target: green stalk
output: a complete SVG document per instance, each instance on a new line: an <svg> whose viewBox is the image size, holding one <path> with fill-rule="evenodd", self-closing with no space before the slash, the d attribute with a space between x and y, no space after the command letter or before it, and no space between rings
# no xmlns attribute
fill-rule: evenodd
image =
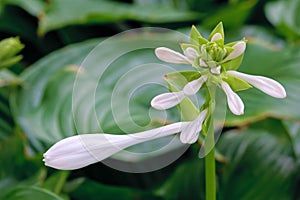
<svg viewBox="0 0 300 200"><path fill-rule="evenodd" d="M206 135L205 148L206 153L205 162L205 171L206 191L206 200L216 200L216 177L215 170L216 172L215 165L215 153L214 144L215 146L214 137L214 117L215 101L216 85L214 84L208 84L207 87L208 91L207 92L208 97L207 102L208 100L210 118L209 121L208 126L206 129L207 137Z"/></svg>
<svg viewBox="0 0 300 200"><path fill-rule="evenodd" d="M206 200L215 200L216 198L216 185L215 166L215 151L214 147L213 147L210 152L206 155L205 160L205 171L206 189ZM214 136L212 135L214 134L208 133L207 137L211 137L211 135Z"/></svg>

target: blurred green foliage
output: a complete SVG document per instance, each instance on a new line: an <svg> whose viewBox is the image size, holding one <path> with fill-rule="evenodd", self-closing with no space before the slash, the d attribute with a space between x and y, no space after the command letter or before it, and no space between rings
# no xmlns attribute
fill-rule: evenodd
<svg viewBox="0 0 300 200"><path fill-rule="evenodd" d="M134 132L138 130L128 122L127 113L122 108L122 101L135 85L137 79L146 82L155 81L164 84L163 75L154 67L143 73L135 73L130 81L123 84L125 89L116 103L118 112L122 121L117 123L110 108L112 92L121 76L135 66L145 63L160 63L153 54L153 48L160 46L167 46L179 50L178 43L185 40L169 33L146 34L138 33L129 37L120 37L106 49L96 48L93 53L95 55L89 64L90 69L100 70L112 59L109 55L118 51L120 47L135 47L148 42L152 48L132 52L114 61L99 81L96 73L79 72L79 66L92 49L107 37L133 28L156 26L172 29L187 33L193 23L205 34L220 21L223 21L229 41L245 37L249 41L244 59L240 70L250 74L258 74L276 79L286 87L288 97L283 100L274 99L254 89L246 92L238 92L246 106L245 115L236 117L228 113L223 131L216 147L223 158L217 164L218 190L218 199L231 200L299 199L300 120L299 101L300 28L300 0L207 0L203 1L191 0L60 0L2 0L0 4L0 39L10 38L0 42L0 68L11 67L0 70L0 199L68 199L204 199L204 161L198 158L199 147L195 144L176 162L158 171L141 174L131 174L114 170L100 163L73 172L57 171L43 166L41 154L59 139L78 133L87 133L103 131L119 134L123 133L118 125L126 126L126 130ZM156 115L149 125L148 109L151 98L163 90L159 85L139 90L130 104L130 114L133 120L145 129L162 125L161 120L164 115ZM120 152L113 158L134 165L162 154L131 158ZM73 84L76 78L86 82L85 88L75 95L79 98L72 104ZM147 148L164 146L168 142L168 138L154 141L149 145L142 144L134 147L137 152ZM95 109L99 122L94 118L93 105L87 104L89 95L95 84L99 85L96 89L96 104ZM176 121L180 118L173 110L169 110L168 117L169 122ZM175 144L162 153L171 153L183 145ZM188 70L180 65L176 69ZM20 50L23 57L16 55Z"/></svg>

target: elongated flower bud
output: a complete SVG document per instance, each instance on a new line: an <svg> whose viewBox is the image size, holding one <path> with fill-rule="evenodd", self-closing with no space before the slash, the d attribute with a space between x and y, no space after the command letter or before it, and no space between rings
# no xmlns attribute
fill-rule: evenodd
<svg viewBox="0 0 300 200"><path fill-rule="evenodd" d="M133 134L123 135L99 134L86 134L74 136L64 139L58 142L51 147L44 155L44 161L46 166L49 166L57 169L68 170L78 169L103 160L109 157L117 152L126 148L133 145L158 138L164 137L170 135L180 132L183 128L189 124L189 122L180 122L172 124L166 126L154 129Z"/></svg>
<svg viewBox="0 0 300 200"><path fill-rule="evenodd" d="M284 88L281 84L274 80L266 77L260 76L249 75L247 74L235 71L227 71L227 73L231 75L241 79L247 82L251 85L252 85L258 89L271 96L277 98L285 98L286 96L286 92Z"/></svg>
<svg viewBox="0 0 300 200"><path fill-rule="evenodd" d="M218 40L222 39L222 37L221 33L217 33L213 35L211 39L211 42L214 42Z"/></svg>
<svg viewBox="0 0 300 200"><path fill-rule="evenodd" d="M192 62L190 59L185 56L177 52L165 47L158 47L160 48L156 48L155 51L156 56L161 60L166 62L178 64L191 64Z"/></svg>
<svg viewBox="0 0 300 200"><path fill-rule="evenodd" d="M191 64L199 55L198 53L194 48L188 47L184 52L184 55L190 60Z"/></svg>
<svg viewBox="0 0 300 200"><path fill-rule="evenodd" d="M190 96L196 94L205 82L207 79L207 75L204 75L199 78L188 83L187 83L183 89L183 91L185 95Z"/></svg>
<svg viewBox="0 0 300 200"><path fill-rule="evenodd" d="M233 91L227 83L223 81L221 84L221 86L225 93L227 97L227 101L229 108L233 114L237 115L241 115L244 114L244 104L239 96L234 92Z"/></svg>
<svg viewBox="0 0 300 200"><path fill-rule="evenodd" d="M180 103L186 96L185 95L183 91L179 91L181 92L177 92L165 93L161 94L153 98L151 102L151 106L155 108L155 109L162 110L168 109L173 107Z"/></svg>
<svg viewBox="0 0 300 200"><path fill-rule="evenodd" d="M204 120L205 120L207 113L207 109L206 109L202 111L196 119L183 128L181 133L180 135L180 139L182 143L186 143L191 144L195 143L198 139L199 137L199 133L202 129L202 125Z"/></svg>
<svg viewBox="0 0 300 200"><path fill-rule="evenodd" d="M244 53L246 48L246 43L244 41L240 41L238 42L234 45L232 47L234 50L221 62L224 62L234 59L238 57Z"/></svg>

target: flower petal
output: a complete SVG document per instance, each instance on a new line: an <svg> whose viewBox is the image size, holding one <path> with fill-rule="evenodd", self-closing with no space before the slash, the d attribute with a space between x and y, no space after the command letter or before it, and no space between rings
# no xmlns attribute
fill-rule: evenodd
<svg viewBox="0 0 300 200"><path fill-rule="evenodd" d="M249 75L247 74L235 71L227 71L228 74L234 76L243 80L247 82L265 93L273 97L278 98L285 98L286 96L286 92L284 88L281 84L274 80L266 77L260 76Z"/></svg>
<svg viewBox="0 0 300 200"><path fill-rule="evenodd" d="M186 143L190 144L195 143L198 139L199 137L199 133L202 129L202 125L204 120L205 120L207 113L207 109L206 109L202 111L196 119L188 124L187 126L183 127L183 128L180 135L180 139L182 143Z"/></svg>
<svg viewBox="0 0 300 200"><path fill-rule="evenodd" d="M200 58L199 61L199 65L202 67L208 67L208 65L204 60Z"/></svg>
<svg viewBox="0 0 300 200"><path fill-rule="evenodd" d="M179 64L191 64L191 61L185 56L177 52L165 47L158 47L160 48L156 48L155 51L156 56L161 60L167 62Z"/></svg>
<svg viewBox="0 0 300 200"><path fill-rule="evenodd" d="M244 41L240 41L238 42L234 45L232 47L234 50L221 62L225 62L236 58L243 54L246 48L246 43Z"/></svg>
<svg viewBox="0 0 300 200"><path fill-rule="evenodd" d="M218 75L220 74L221 70L221 66L220 65L216 67L210 69L211 73Z"/></svg>
<svg viewBox="0 0 300 200"><path fill-rule="evenodd" d="M222 34L221 33L217 33L213 35L211 39L211 43L212 42L222 39Z"/></svg>
<svg viewBox="0 0 300 200"><path fill-rule="evenodd" d="M184 88L183 89L184 94L188 96L190 96L196 94L202 86L205 81L207 80L207 76L205 75L202 76L198 79L192 81L186 84Z"/></svg>
<svg viewBox="0 0 300 200"><path fill-rule="evenodd" d="M198 52L193 48L189 47L184 51L184 55L192 62L199 56Z"/></svg>
<svg viewBox="0 0 300 200"><path fill-rule="evenodd" d="M86 166L103 160L109 157L117 152L126 148L133 145L158 138L163 137L177 133L181 131L184 127L188 125L188 122L180 122L172 124L166 126L134 134L122 135L100 134L86 134L74 136L64 139L58 142L49 149L44 155L44 159L45 165L58 169L65 170L71 170L81 168Z"/></svg>
<svg viewBox="0 0 300 200"><path fill-rule="evenodd" d="M155 109L162 110L168 109L177 105L178 104L186 97L182 90L181 92L177 92L165 93L161 94L153 98L151 102L151 106L155 108Z"/></svg>
<svg viewBox="0 0 300 200"><path fill-rule="evenodd" d="M229 108L233 114L237 115L241 115L244 114L244 104L239 96L230 88L229 84L223 81L222 80L221 86L225 93L227 97L227 101Z"/></svg>

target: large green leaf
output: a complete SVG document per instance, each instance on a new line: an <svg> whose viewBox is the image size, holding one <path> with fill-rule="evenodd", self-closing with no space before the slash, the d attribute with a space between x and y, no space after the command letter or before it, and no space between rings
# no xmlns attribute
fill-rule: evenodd
<svg viewBox="0 0 300 200"><path fill-rule="evenodd" d="M180 199L194 199L205 200L205 183L204 164L204 160L199 158L195 155L193 155L195 159L187 160L183 163L179 165L175 172L168 178L164 184L155 191L156 194L162 197L167 200Z"/></svg>
<svg viewBox="0 0 300 200"><path fill-rule="evenodd" d="M294 39L298 40L300 35L300 17L299 13L300 5L300 1L298 0L277 0L279 1L269 2L267 3L265 9L266 16L269 21L283 34L288 38L290 39Z"/></svg>
<svg viewBox="0 0 300 200"><path fill-rule="evenodd" d="M45 8L45 9L40 18L39 27L39 33L43 34L49 31L72 25L77 25L97 23L117 22L127 20L134 20L153 23L161 23L178 22L196 20L199 18L199 13L187 12L174 9L170 7L161 5L159 6L154 6L129 4L113 1L102 0L98 1L92 0L51 0Z"/></svg>
<svg viewBox="0 0 300 200"><path fill-rule="evenodd" d="M4 140L7 137L13 134L14 124L12 118L11 112L9 108L8 98L8 94L9 94L8 88L0 88L0 141Z"/></svg>
<svg viewBox="0 0 300 200"><path fill-rule="evenodd" d="M7 194L4 198L6 200L32 200L33 198L37 199L50 200L62 200L64 199L52 193L47 190L36 187L29 186L25 186L23 187L19 187Z"/></svg>
<svg viewBox="0 0 300 200"><path fill-rule="evenodd" d="M243 199L247 200L254 199L260 200L265 199L293 199L295 192L295 185L297 181L298 168L297 161L293 147L294 140L289 137L289 133L285 129L280 121L276 120L268 120L251 126L249 130L235 130L224 133L225 134L218 143L218 147L227 159L227 163L220 170L220 199Z"/></svg>
<svg viewBox="0 0 300 200"><path fill-rule="evenodd" d="M144 199L154 200L157 199L161 199L148 192L146 192L141 190L124 187L120 187L104 185L91 180L85 179L87 180L83 180L81 184L71 191L70 192L70 196L76 199L97 200L97 199L106 200L112 200L116 199L121 200Z"/></svg>

